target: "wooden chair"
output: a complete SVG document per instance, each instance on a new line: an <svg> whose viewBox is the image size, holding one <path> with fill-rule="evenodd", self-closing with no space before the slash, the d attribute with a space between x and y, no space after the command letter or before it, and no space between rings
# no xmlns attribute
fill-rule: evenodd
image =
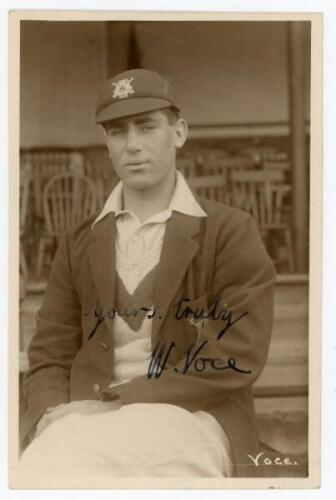
<svg viewBox="0 0 336 500"><path fill-rule="evenodd" d="M216 173L215 171L217 166L222 164L222 160L226 160L232 157L231 153L226 149L222 148L218 148L212 147L214 148L202 148L199 152L197 156L197 161L200 166L201 171L205 173L212 174Z"/></svg>
<svg viewBox="0 0 336 500"><path fill-rule="evenodd" d="M282 159L278 158L280 159L267 159L263 160L262 165L263 169L272 170L279 170L285 172L291 171L290 170L290 163L288 159Z"/></svg>
<svg viewBox="0 0 336 500"><path fill-rule="evenodd" d="M43 212L45 224L45 228L40 237L37 262L36 267L36 276L40 277L42 270L44 258L45 247L48 242L55 242L67 231L92 215L97 211L97 192L94 184L89 178L72 173L66 172L53 176L46 184L43 191Z"/></svg>
<svg viewBox="0 0 336 500"><path fill-rule="evenodd" d="M40 219L43 217L42 199L43 190L46 183L51 177L62 172L73 172L83 176L84 172L84 161L82 153L78 151L70 151L66 149L56 148L40 148L29 151L22 151L22 163L30 165L31 173L32 177L35 218Z"/></svg>
<svg viewBox="0 0 336 500"><path fill-rule="evenodd" d="M248 168L252 168L254 165L250 158L236 157L230 157L226 156L220 157L218 157L207 160L207 163L202 163L199 168L198 175L201 181L192 179L190 184L197 194L213 200L228 204L231 204L231 192L228 188L231 169L232 170Z"/></svg>
<svg viewBox="0 0 336 500"><path fill-rule="evenodd" d="M26 235L26 226L28 207L30 190L31 178L31 172L30 165L23 163L20 169L20 208L19 212L20 224L20 243L19 258L20 268L23 276L26 281L28 277L28 270L27 263L24 246L24 239Z"/></svg>
<svg viewBox="0 0 336 500"><path fill-rule="evenodd" d="M198 176L197 175L197 164L196 159L192 157L188 158L184 158L180 157L182 158L177 158L176 164L176 168L183 174L185 178L194 177Z"/></svg>
<svg viewBox="0 0 336 500"><path fill-rule="evenodd" d="M288 160L288 155L286 151L278 145L266 144L251 144L244 147L240 147L235 153L239 156L243 156L250 157L254 162L256 166L260 166L264 165L264 161L283 161Z"/></svg>
<svg viewBox="0 0 336 500"><path fill-rule="evenodd" d="M284 173L279 170L250 170L246 171L242 170L232 170L230 177L230 185L232 201L232 205L247 211L251 213L259 225L262 234L266 239L270 233L282 235L284 244L286 249L286 254L285 258L290 272L294 272L294 262L292 237L290 223L285 220L283 208L286 197L290 196L291 190L290 185L283 183ZM279 262L280 259L273 256L274 260Z"/></svg>
<svg viewBox="0 0 336 500"><path fill-rule="evenodd" d="M118 180L117 176L113 168L106 146L88 146L83 148L84 158L84 174L92 180L96 186L98 202L98 208L102 208L107 198Z"/></svg>
<svg viewBox="0 0 336 500"><path fill-rule="evenodd" d="M202 159L200 171L205 175L210 174L221 174L224 170L228 172L233 169L243 169L254 168L254 163L252 159L248 157L238 156L226 156L224 155L220 157L206 157Z"/></svg>
<svg viewBox="0 0 336 500"><path fill-rule="evenodd" d="M209 199L215 201L219 202L226 203L227 197L227 184L225 174L221 175L205 175L193 177L190 177L186 179L190 187L194 193L198 195Z"/></svg>

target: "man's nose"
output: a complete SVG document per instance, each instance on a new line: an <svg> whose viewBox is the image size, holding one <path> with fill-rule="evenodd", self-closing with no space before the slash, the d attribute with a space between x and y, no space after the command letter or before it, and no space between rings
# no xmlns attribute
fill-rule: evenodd
<svg viewBox="0 0 336 500"><path fill-rule="evenodd" d="M141 140L140 136L135 127L129 127L127 131L126 141L126 145L127 151L134 152L140 150L141 150L142 146L141 144Z"/></svg>

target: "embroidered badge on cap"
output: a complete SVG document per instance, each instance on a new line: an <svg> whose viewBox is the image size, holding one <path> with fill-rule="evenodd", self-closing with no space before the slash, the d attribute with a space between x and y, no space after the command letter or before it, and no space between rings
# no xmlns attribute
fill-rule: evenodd
<svg viewBox="0 0 336 500"><path fill-rule="evenodd" d="M112 97L121 99L126 98L130 95L135 93L135 91L131 83L134 78L134 77L130 78L126 78L119 81L115 83L113 82L114 89Z"/></svg>

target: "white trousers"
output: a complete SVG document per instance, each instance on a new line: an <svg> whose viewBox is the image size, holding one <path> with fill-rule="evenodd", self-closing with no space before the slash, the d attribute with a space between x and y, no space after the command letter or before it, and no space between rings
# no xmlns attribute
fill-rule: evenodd
<svg viewBox="0 0 336 500"><path fill-rule="evenodd" d="M108 402L97 402L97 406L91 404L88 413L70 413L50 424L25 450L20 460L20 466L49 475L86 475L118 477L216 477L231 476L232 469L228 441L222 428L213 416L203 411L192 413L177 406L166 404L145 404L141 403L126 405L117 410L108 411Z"/></svg>

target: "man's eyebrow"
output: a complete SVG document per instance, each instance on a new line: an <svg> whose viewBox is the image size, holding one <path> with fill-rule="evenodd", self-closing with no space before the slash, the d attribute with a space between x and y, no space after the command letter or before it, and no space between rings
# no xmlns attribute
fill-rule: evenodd
<svg viewBox="0 0 336 500"><path fill-rule="evenodd" d="M106 128L108 129L119 128L125 125L125 122L121 120L115 120L111 122L109 122L106 124Z"/></svg>
<svg viewBox="0 0 336 500"><path fill-rule="evenodd" d="M146 116L144 117L140 117L134 120L135 123L138 124L142 124L150 122L156 122L159 120L155 117L151 116Z"/></svg>

